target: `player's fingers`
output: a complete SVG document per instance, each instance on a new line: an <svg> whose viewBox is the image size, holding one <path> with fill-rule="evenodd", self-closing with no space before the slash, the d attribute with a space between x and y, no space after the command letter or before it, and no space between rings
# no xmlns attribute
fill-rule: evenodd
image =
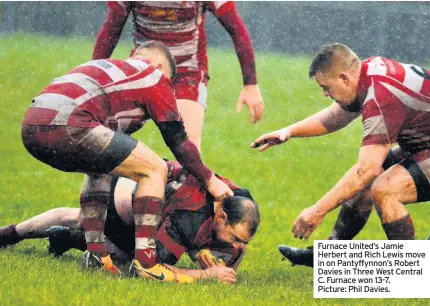
<svg viewBox="0 0 430 306"><path fill-rule="evenodd" d="M229 277L225 276L227 277L222 278L221 282L226 283L231 283L231 284L236 282L237 281L236 278Z"/></svg>
<svg viewBox="0 0 430 306"><path fill-rule="evenodd" d="M238 103L236 107L236 112L239 113L242 111L243 101L241 97L240 96Z"/></svg>
<svg viewBox="0 0 430 306"><path fill-rule="evenodd" d="M309 228L306 232L304 236L304 240L305 239L307 240L313 232L314 229L313 228Z"/></svg>
<svg viewBox="0 0 430 306"><path fill-rule="evenodd" d="M208 264L210 267L215 266L216 266L216 263L215 263L211 254L209 254L206 256L206 260Z"/></svg>
<svg viewBox="0 0 430 306"><path fill-rule="evenodd" d="M255 112L254 107L250 106L248 107L249 115L249 119L252 124L256 123L255 114Z"/></svg>
<svg viewBox="0 0 430 306"><path fill-rule="evenodd" d="M235 272L234 269L230 268L226 268L229 270L230 274L234 274L232 275L237 276L236 270Z"/></svg>
<svg viewBox="0 0 430 306"><path fill-rule="evenodd" d="M222 278L223 282L224 280L228 280L234 282L236 281L236 277L232 275L227 274L223 274Z"/></svg>
<svg viewBox="0 0 430 306"><path fill-rule="evenodd" d="M259 152L263 152L270 148L270 147L275 146L271 143L266 143L266 144L259 148Z"/></svg>
<svg viewBox="0 0 430 306"><path fill-rule="evenodd" d="M202 263L204 264L205 268L209 268L211 267L208 261L207 262L207 257L204 255L202 255L201 258Z"/></svg>
<svg viewBox="0 0 430 306"><path fill-rule="evenodd" d="M254 141L251 145L254 148L256 148L268 142L268 140L273 138L275 136L271 133L267 133L269 134L265 134L259 137L255 140Z"/></svg>
<svg viewBox="0 0 430 306"><path fill-rule="evenodd" d="M261 120L262 114L262 104L257 104L253 106L255 115L254 120L255 118L255 122L257 122Z"/></svg>

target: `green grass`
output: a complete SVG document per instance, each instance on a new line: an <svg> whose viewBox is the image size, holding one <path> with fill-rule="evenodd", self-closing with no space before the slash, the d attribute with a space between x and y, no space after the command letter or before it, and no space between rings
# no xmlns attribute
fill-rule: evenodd
<svg viewBox="0 0 430 306"><path fill-rule="evenodd" d="M128 304L162 304L194 305L230 304L343 305L405 305L425 305L425 300L312 299L312 270L300 267L293 267L280 260L276 245L283 243L303 247L312 243L295 240L291 234L291 225L302 209L313 204L330 188L356 160L361 138L361 124L359 120L336 134L320 138L296 140L262 153L250 150L248 144L262 133L276 129L301 119L329 104L315 84L306 80L308 58L292 58L275 54L257 54L260 87L266 104L264 120L256 125L250 125L246 109L240 114L235 114L235 106L241 87L241 78L238 62L233 52L211 50L209 96L202 148L205 161L219 173L250 189L261 206L262 220L260 228L241 267L237 286L228 286L210 281L192 285L179 286L146 282L132 279L116 279L97 273L84 273L79 269L80 253L72 252L61 259L52 258L46 253L46 241L26 241L13 248L0 251L0 305L42 304L47 305L70 304L101 305ZM48 209L63 206L78 207L78 198L82 175L61 173L37 161L26 152L21 143L20 124L26 109L35 95L54 78L89 59L92 51L93 42L75 39L63 39L17 35L0 38L0 120L0 225L18 222ZM154 126L151 122L135 136L147 144L162 156L171 157ZM412 205L409 209L414 220L418 237L423 239L428 232L426 216L430 214L430 205ZM386 239L374 212L367 226L357 239ZM330 233L336 217L336 212L328 215L311 239L325 239ZM127 56L131 43L118 46L113 57L122 58ZM189 261L184 260L179 265L190 266Z"/></svg>

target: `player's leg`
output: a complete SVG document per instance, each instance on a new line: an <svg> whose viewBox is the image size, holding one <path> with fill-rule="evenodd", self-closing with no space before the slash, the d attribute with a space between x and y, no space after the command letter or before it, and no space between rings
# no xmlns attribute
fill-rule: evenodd
<svg viewBox="0 0 430 306"><path fill-rule="evenodd" d="M71 208L55 208L17 224L13 224L0 228L0 248L15 244L25 239L44 238L48 237L47 229L53 226L63 226L74 229L79 227L79 209Z"/></svg>
<svg viewBox="0 0 430 306"><path fill-rule="evenodd" d="M161 220L162 211L164 204L164 193L167 180L167 166L165 161L143 144L139 142L136 147L130 155L117 167L111 172L116 175L128 177L138 183L135 195L132 201L132 207L135 225L135 259L143 266L148 268L153 266L157 263L155 237L157 229Z"/></svg>
<svg viewBox="0 0 430 306"><path fill-rule="evenodd" d="M193 141L199 151L201 151L201 145L203 128L204 122L205 108L201 105L196 103L195 101L183 99L178 99L177 102L179 110L181 114L188 137Z"/></svg>
<svg viewBox="0 0 430 306"><path fill-rule="evenodd" d="M336 240L352 240L364 227L371 213L373 204L371 197L371 184L370 184L355 198L343 204L341 208L331 235L330 235L329 239ZM382 166L381 173L403 160L405 157L404 153L400 147L396 146L390 150Z"/></svg>
<svg viewBox="0 0 430 306"><path fill-rule="evenodd" d="M55 208L43 213L33 217L23 222L16 225L16 231L19 237L23 239L41 238L45 238L49 235L46 231L53 226L58 226L67 227L71 229L76 229L80 228L79 215L79 208L70 208L64 207L62 208Z"/></svg>
<svg viewBox="0 0 430 306"><path fill-rule="evenodd" d="M408 158L389 169L375 181L372 187L372 197L383 227L388 239L393 240L410 240L415 238L415 232L412 220L407 211L405 204L425 201L430 199L430 185L424 172L430 169L423 169L420 164Z"/></svg>
<svg viewBox="0 0 430 306"><path fill-rule="evenodd" d="M208 77L198 70L189 70L178 68L178 74L173 81L178 107L184 122L184 125L189 138L194 142L199 151L201 150L202 135L207 99L207 87Z"/></svg>

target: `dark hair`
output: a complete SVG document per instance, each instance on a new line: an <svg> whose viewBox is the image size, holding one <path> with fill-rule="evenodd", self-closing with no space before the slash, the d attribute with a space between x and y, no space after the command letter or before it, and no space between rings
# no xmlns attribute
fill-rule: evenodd
<svg viewBox="0 0 430 306"><path fill-rule="evenodd" d="M331 43L323 45L315 56L309 68L308 76L311 80L315 76L317 72L322 71L326 69L332 65L333 61L337 54L342 53L347 54L352 52L353 53L351 49L344 45L340 43ZM357 60L353 60L354 63Z"/></svg>
<svg viewBox="0 0 430 306"><path fill-rule="evenodd" d="M142 43L138 48L138 49L142 48L147 49L154 49L160 51L164 54L168 61L170 66L171 72L171 79L175 76L177 72L175 59L170 51L167 46L160 42L156 41L149 41Z"/></svg>
<svg viewBox="0 0 430 306"><path fill-rule="evenodd" d="M254 200L247 189L242 188L234 191L234 196L224 199L223 204L223 209L227 216L227 224L234 225L244 223L248 224L250 236L254 236L256 232L260 222L260 217L258 205Z"/></svg>

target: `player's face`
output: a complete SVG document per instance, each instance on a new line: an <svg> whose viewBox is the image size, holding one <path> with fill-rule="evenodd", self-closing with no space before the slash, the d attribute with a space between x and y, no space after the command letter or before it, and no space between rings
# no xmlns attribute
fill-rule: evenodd
<svg viewBox="0 0 430 306"><path fill-rule="evenodd" d="M347 74L342 73L336 74L332 74L317 72L315 76L316 81L323 91L323 95L330 98L341 105L345 106L353 103L356 99L356 91L357 87L352 80Z"/></svg>
<svg viewBox="0 0 430 306"><path fill-rule="evenodd" d="M218 221L216 225L215 230L216 239L220 242L233 247L238 248L242 247L244 245L249 243L252 238L249 233L249 228L247 223L241 223L232 225L227 222L223 221Z"/></svg>

